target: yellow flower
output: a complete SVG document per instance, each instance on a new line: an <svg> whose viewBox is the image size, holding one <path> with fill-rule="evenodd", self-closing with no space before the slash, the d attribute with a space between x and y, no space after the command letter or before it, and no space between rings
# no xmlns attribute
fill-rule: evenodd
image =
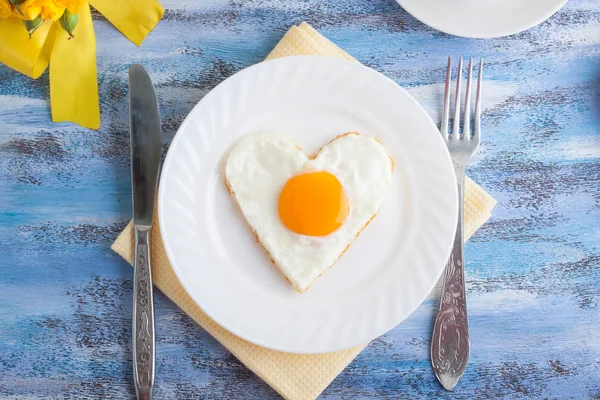
<svg viewBox="0 0 600 400"><path fill-rule="evenodd" d="M32 20L39 16L43 19L56 21L61 17L66 7L73 13L76 13L85 0L26 0L19 4L19 8L20 12L11 4L9 0L0 0L0 18L8 18L13 17L28 20Z"/></svg>
<svg viewBox="0 0 600 400"><path fill-rule="evenodd" d="M55 3L60 6L68 9L71 13L75 14L83 4L85 0L54 0ZM50 1L52 0L47 0Z"/></svg>

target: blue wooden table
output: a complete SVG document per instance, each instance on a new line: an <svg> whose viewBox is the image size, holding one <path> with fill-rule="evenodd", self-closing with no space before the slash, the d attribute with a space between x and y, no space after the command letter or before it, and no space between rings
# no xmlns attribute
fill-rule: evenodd
<svg viewBox="0 0 600 400"><path fill-rule="evenodd" d="M483 123L483 147L467 172L499 201L491 219L466 245L468 297L472 352L469 367L454 393L444 392L431 371L428 350L437 298L429 298L408 320L370 345L323 393L322 399L419 398L600 398L600 4L595 0L572 0L546 23L513 37L477 41L442 34L416 21L391 0L167 0L164 19L139 49L122 37L103 17L95 13L102 122L100 131L90 131L69 123L51 124L48 107L48 74L34 81L0 65L0 398L132 398L130 334L132 268L108 248L131 216L128 127L127 70L132 62L145 64L155 82L162 112L165 152L184 116L212 87L236 71L262 60L291 25L306 20L361 61L406 87L438 120L440 99L431 96L443 81L446 55L483 56L486 61L485 113ZM157 358L156 398L266 399L279 397L161 294L156 294Z"/></svg>

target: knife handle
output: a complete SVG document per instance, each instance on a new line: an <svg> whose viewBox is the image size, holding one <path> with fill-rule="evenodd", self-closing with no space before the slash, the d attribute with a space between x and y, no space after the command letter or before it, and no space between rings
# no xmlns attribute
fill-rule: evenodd
<svg viewBox="0 0 600 400"><path fill-rule="evenodd" d="M135 239L133 305L133 338L132 342L133 354L134 381L138 400L151 400L154 380L155 357L153 289L151 269L150 236L150 229L143 229L135 228Z"/></svg>

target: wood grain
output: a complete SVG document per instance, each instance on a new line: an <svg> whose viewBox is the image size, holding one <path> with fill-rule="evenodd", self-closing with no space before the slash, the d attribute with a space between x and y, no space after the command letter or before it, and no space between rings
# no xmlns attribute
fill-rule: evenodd
<svg viewBox="0 0 600 400"><path fill-rule="evenodd" d="M168 0L164 19L139 49L124 38L100 14L93 14L98 44L98 66L103 127L93 132L68 123L51 124L47 101L49 94L47 73L35 82L0 65L0 302L0 398L97 398L128 399L134 395L130 346L132 269L108 248L131 215L128 133L127 72L130 63L143 63L155 82L162 114L165 152L185 114L214 86L238 70L262 60L291 25L306 20L364 64L382 72L412 92L437 122L440 112L446 55L481 56L486 60L482 149L467 172L499 201L492 218L468 243L465 250L472 359L454 394L445 392L432 375L428 352L437 299L431 296L407 321L374 342L325 390L322 399L472 398L600 398L600 88L600 4L593 0L573 0L546 22L526 32L506 38L486 40L465 39L442 34L416 21L391 0L206 0L200 1ZM158 292L156 299L157 343L156 397L168 399L276 399L276 394Z"/></svg>

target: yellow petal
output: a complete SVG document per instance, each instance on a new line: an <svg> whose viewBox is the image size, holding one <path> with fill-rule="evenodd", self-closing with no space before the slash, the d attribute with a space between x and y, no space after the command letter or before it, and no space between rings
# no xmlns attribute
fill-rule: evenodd
<svg viewBox="0 0 600 400"><path fill-rule="evenodd" d="M139 46L148 34L155 26L162 17L164 13L163 7L155 0L90 0L90 4L102 14L124 35L135 44Z"/></svg>
<svg viewBox="0 0 600 400"><path fill-rule="evenodd" d="M53 122L71 121L88 128L98 129L100 125L100 114L98 93L96 59L96 42L89 5L85 4L78 11L79 20L72 39L68 41L68 35L63 29L56 29L56 39L50 62L50 92Z"/></svg>
<svg viewBox="0 0 600 400"><path fill-rule="evenodd" d="M70 12L74 14L78 12L79 8L84 4L84 0L53 0L55 4L64 8L67 8Z"/></svg>
<svg viewBox="0 0 600 400"><path fill-rule="evenodd" d="M9 1L7 0L0 0L0 19L8 18L13 16L13 9Z"/></svg>
<svg viewBox="0 0 600 400"><path fill-rule="evenodd" d="M59 19L62 15L64 13L65 7L55 5L52 1L46 1L43 6L40 15L44 20L50 20L55 21Z"/></svg>
<svg viewBox="0 0 600 400"><path fill-rule="evenodd" d="M47 21L40 26L30 40L27 31L24 27L21 19L10 18L8 19L0 19L0 62L19 72L36 79L42 74L48 65L50 54L53 48L55 28L51 22Z"/></svg>
<svg viewBox="0 0 600 400"><path fill-rule="evenodd" d="M42 9L42 5L40 1L36 0L27 0L18 6L22 13L22 18L28 20L33 20L39 16Z"/></svg>

